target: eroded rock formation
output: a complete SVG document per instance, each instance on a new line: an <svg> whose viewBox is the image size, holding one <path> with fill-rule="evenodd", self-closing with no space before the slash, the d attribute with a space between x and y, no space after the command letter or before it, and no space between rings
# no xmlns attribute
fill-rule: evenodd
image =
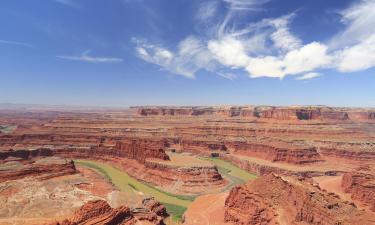
<svg viewBox="0 0 375 225"><path fill-rule="evenodd" d="M119 142L118 141L113 149L118 150L119 156L126 157L131 159L135 159L141 162L145 162L146 158L156 158L164 160L169 160L169 156L165 153L165 149L167 146L166 140L149 139L149 140L145 139L141 139L131 139Z"/></svg>
<svg viewBox="0 0 375 225"><path fill-rule="evenodd" d="M244 185L233 188L225 202L225 221L240 225L253 225L292 224L317 224L321 225L344 224L374 224L372 214L357 210L353 204L345 202L333 194L327 193L309 184L295 181L288 181L274 174L270 174L266 176L259 178Z"/></svg>
<svg viewBox="0 0 375 225"><path fill-rule="evenodd" d="M137 223L137 221L147 221L147 224L164 225L163 219L168 215L165 210L165 207L161 205L153 199L144 199L145 208L130 209L129 207L125 206L121 206L115 209L110 206L106 201L102 200L96 200L90 201L85 204L79 209L77 210L71 218L63 220L62 222L55 222L50 225L87 225L91 224L112 225L133 225Z"/></svg>
<svg viewBox="0 0 375 225"><path fill-rule="evenodd" d="M359 201L370 208L371 210L375 212L375 175L368 173L365 172L367 171L354 171L356 172L351 172L345 173L342 179L342 188L343 186L345 192L350 193L353 200L357 200Z"/></svg>
<svg viewBox="0 0 375 225"><path fill-rule="evenodd" d="M41 157L41 155L50 155L50 151L46 149L37 149L39 150L26 151L28 150L11 151L1 152L0 155L0 183L9 180L15 180L20 179L26 177L37 177L40 179L47 179L60 176L72 174L76 173L76 169L73 161L57 157Z"/></svg>

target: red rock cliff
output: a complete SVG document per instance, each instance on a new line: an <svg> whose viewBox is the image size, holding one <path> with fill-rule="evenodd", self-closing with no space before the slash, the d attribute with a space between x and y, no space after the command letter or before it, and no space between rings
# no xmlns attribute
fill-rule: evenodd
<svg viewBox="0 0 375 225"><path fill-rule="evenodd" d="M357 210L353 205L344 202L337 197L319 190L319 189L308 184L291 182L272 174L259 178L244 185L233 188L226 200L225 205L225 221L240 225L255 225L294 224L298 225L307 224L325 225L342 224L358 224L365 225L373 224L372 219L372 214L367 213Z"/></svg>
<svg viewBox="0 0 375 225"><path fill-rule="evenodd" d="M342 186L344 189L344 191L351 194L352 199L357 200L368 206L372 211L375 211L375 175L364 173L366 172L348 172L350 173L345 173L342 179Z"/></svg>

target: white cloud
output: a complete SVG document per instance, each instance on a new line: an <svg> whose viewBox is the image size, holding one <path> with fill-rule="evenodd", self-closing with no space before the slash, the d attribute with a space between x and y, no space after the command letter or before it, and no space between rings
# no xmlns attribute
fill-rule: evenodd
<svg viewBox="0 0 375 225"><path fill-rule="evenodd" d="M345 29L334 37L333 37L329 47L334 48L340 48L359 43L373 35L375 32L375 0L360 0L355 2L352 6L344 10L340 13L342 17L341 21L346 25Z"/></svg>
<svg viewBox="0 0 375 225"><path fill-rule="evenodd" d="M301 76L296 78L296 80L306 80L311 79L322 76L322 74L314 72L310 72L312 73L307 73Z"/></svg>
<svg viewBox="0 0 375 225"><path fill-rule="evenodd" d="M0 40L0 44L13 45L24 47L32 48L36 48L32 45L24 42L11 41L7 40Z"/></svg>
<svg viewBox="0 0 375 225"><path fill-rule="evenodd" d="M249 62L249 58L246 52L242 42L234 38L230 37L227 37L220 40L212 40L208 42L208 48L219 62L227 66L234 67L232 68L245 67Z"/></svg>
<svg viewBox="0 0 375 225"><path fill-rule="evenodd" d="M252 58L246 68L246 69L249 73L249 76L253 78L264 77L270 77L281 78L285 76L285 74L283 70L283 64L282 60L272 56L268 56L264 57Z"/></svg>
<svg viewBox="0 0 375 225"><path fill-rule="evenodd" d="M339 71L344 72L349 72L365 70L375 66L375 34L369 38L362 42L356 45L347 48L337 53L338 61L338 66Z"/></svg>
<svg viewBox="0 0 375 225"><path fill-rule="evenodd" d="M341 12L342 21L346 26L343 31L334 36L331 42L327 43L317 42L305 43L291 30L290 25L292 21L297 15L293 13L277 18L270 18L247 24L241 20L241 16L250 11L259 10L261 5L269 0L258 1L252 0L222 0L227 7L227 12L220 23L210 26L215 31L201 36L190 36L183 40L172 50L164 48L159 44L137 43L137 55L145 61L158 65L171 72L190 78L194 78L197 71L202 70L214 72L218 75L231 79L235 77L233 72L240 70L246 71L251 78L262 77L282 78L290 75L299 76L295 79L301 80L310 79L321 75L316 70L327 69L334 69L343 72L361 71L375 66L375 0L362 0ZM202 3L195 17L202 21L209 20L214 17L218 19L217 2L213 1ZM210 8L211 3L214 7Z"/></svg>
<svg viewBox="0 0 375 225"><path fill-rule="evenodd" d="M106 57L93 57L88 55L90 51L86 51L79 56L57 56L55 57L67 60L81 61L93 63L115 63L124 61L120 58Z"/></svg>
<svg viewBox="0 0 375 225"><path fill-rule="evenodd" d="M317 42L313 42L304 46L299 49L293 50L287 53L284 59L285 70L285 74L296 74L310 71L330 65L332 63L332 59L327 53L327 47L323 44Z"/></svg>

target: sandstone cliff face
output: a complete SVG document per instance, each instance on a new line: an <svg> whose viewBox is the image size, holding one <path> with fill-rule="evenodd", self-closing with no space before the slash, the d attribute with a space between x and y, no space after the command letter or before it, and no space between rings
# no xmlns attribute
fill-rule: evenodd
<svg viewBox="0 0 375 225"><path fill-rule="evenodd" d="M320 154L327 156L340 158L344 158L352 160L357 160L364 161L375 160L375 151L369 150L364 150L358 149L353 151L354 147L351 150L347 148L342 148L339 146L335 148L333 147L321 147L319 150Z"/></svg>
<svg viewBox="0 0 375 225"><path fill-rule="evenodd" d="M350 111L348 114L350 119L352 120L359 121L374 120L375 118L375 112L371 111Z"/></svg>
<svg viewBox="0 0 375 225"><path fill-rule="evenodd" d="M373 211L375 212L375 175L370 174L363 172L348 172L350 173L345 173L342 179L342 186L344 189L344 191L351 194L352 199L357 200L366 205Z"/></svg>
<svg viewBox="0 0 375 225"><path fill-rule="evenodd" d="M324 192L319 189L308 184L291 182L284 179L273 174L271 174L252 181L245 185L235 187L231 191L225 203L225 221L240 225L248 225L289 224L293 225L312 224L321 225L344 224L373 224L372 218L372 214L366 213L356 209L353 205L344 202L335 196Z"/></svg>
<svg viewBox="0 0 375 225"><path fill-rule="evenodd" d="M118 142L114 148L119 152L119 156L137 160L141 162L145 162L146 158L156 158L164 160L169 160L168 156L164 150L168 143L164 140L157 140L149 139L151 140L143 139L132 139L124 141Z"/></svg>
<svg viewBox="0 0 375 225"><path fill-rule="evenodd" d="M44 148L39 148L41 149L29 150L16 150L0 151L0 160L4 160L9 157L14 157L24 159L29 159L34 157L51 156L53 155L53 153L50 149Z"/></svg>
<svg viewBox="0 0 375 225"><path fill-rule="evenodd" d="M96 224L105 225L134 225L138 220L142 225L142 221L148 222L146 224L162 225L164 224L163 219L169 214L166 214L165 207L163 206L152 198L144 200L145 208L130 209L130 208L126 206L122 206L118 208L114 209L105 201L101 200L97 200L89 201L78 210L74 214L72 217L61 222L57 222L50 225L92 225Z"/></svg>
<svg viewBox="0 0 375 225"><path fill-rule="evenodd" d="M275 162L283 162L295 164L313 163L321 160L319 155L317 151L314 147L302 146L296 146L288 145L284 143L272 143L264 144L266 143L246 142L233 142L229 143L226 143L229 149L233 151L234 153L261 158Z"/></svg>
<svg viewBox="0 0 375 225"><path fill-rule="evenodd" d="M184 139L186 140L182 140L181 145L182 149L183 149L188 152L196 153L198 154L202 152L219 151L225 151L228 149L227 148L223 142L217 141L202 140L196 139L195 140L191 139Z"/></svg>
<svg viewBox="0 0 375 225"><path fill-rule="evenodd" d="M166 139L154 138L128 138L120 141L116 141L115 146L111 147L102 147L94 146L87 148L71 148L67 147L59 149L55 149L53 152L54 154L61 155L68 157L89 158L114 157L134 159L142 163L144 163L147 158L155 158L165 160L169 160L169 156L165 153L165 149L167 145Z"/></svg>

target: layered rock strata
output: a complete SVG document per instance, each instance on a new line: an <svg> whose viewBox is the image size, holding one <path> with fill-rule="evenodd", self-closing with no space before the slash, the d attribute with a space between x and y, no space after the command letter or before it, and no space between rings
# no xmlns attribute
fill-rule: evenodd
<svg viewBox="0 0 375 225"><path fill-rule="evenodd" d="M225 205L225 220L234 224L243 225L265 225L288 224L292 225L303 224L329 225L336 224L358 224L367 225L374 224L373 214L364 212L357 209L353 204L343 201L333 194L327 193L314 186L308 184L291 182L273 174L259 178L244 185L233 188L226 200Z"/></svg>
<svg viewBox="0 0 375 225"><path fill-rule="evenodd" d="M374 211L375 213L375 175L367 173L364 171L354 171L356 172L351 172L345 173L342 179L342 188L343 186L345 192L350 193L353 200L357 200L370 208L370 210Z"/></svg>
<svg viewBox="0 0 375 225"><path fill-rule="evenodd" d="M134 225L139 221L142 225L142 221L148 222L146 224L162 225L164 224L163 219L168 215L165 211L165 207L161 205L152 199L147 199L145 204L148 204L143 208L131 209L126 206L121 206L115 209L112 208L106 201L102 200L94 200L88 202L75 212L71 218L63 220L62 222L56 222L49 225L87 225L91 224L112 225Z"/></svg>
<svg viewBox="0 0 375 225"><path fill-rule="evenodd" d="M41 150L34 150L29 153L25 150L17 151L10 151L1 153L2 160L0 160L0 183L9 180L17 180L26 177L38 177L38 179L49 179L55 177L72 174L76 173L76 169L73 161L57 157L40 157L41 153L50 152L45 149ZM36 157L29 157L33 155Z"/></svg>

